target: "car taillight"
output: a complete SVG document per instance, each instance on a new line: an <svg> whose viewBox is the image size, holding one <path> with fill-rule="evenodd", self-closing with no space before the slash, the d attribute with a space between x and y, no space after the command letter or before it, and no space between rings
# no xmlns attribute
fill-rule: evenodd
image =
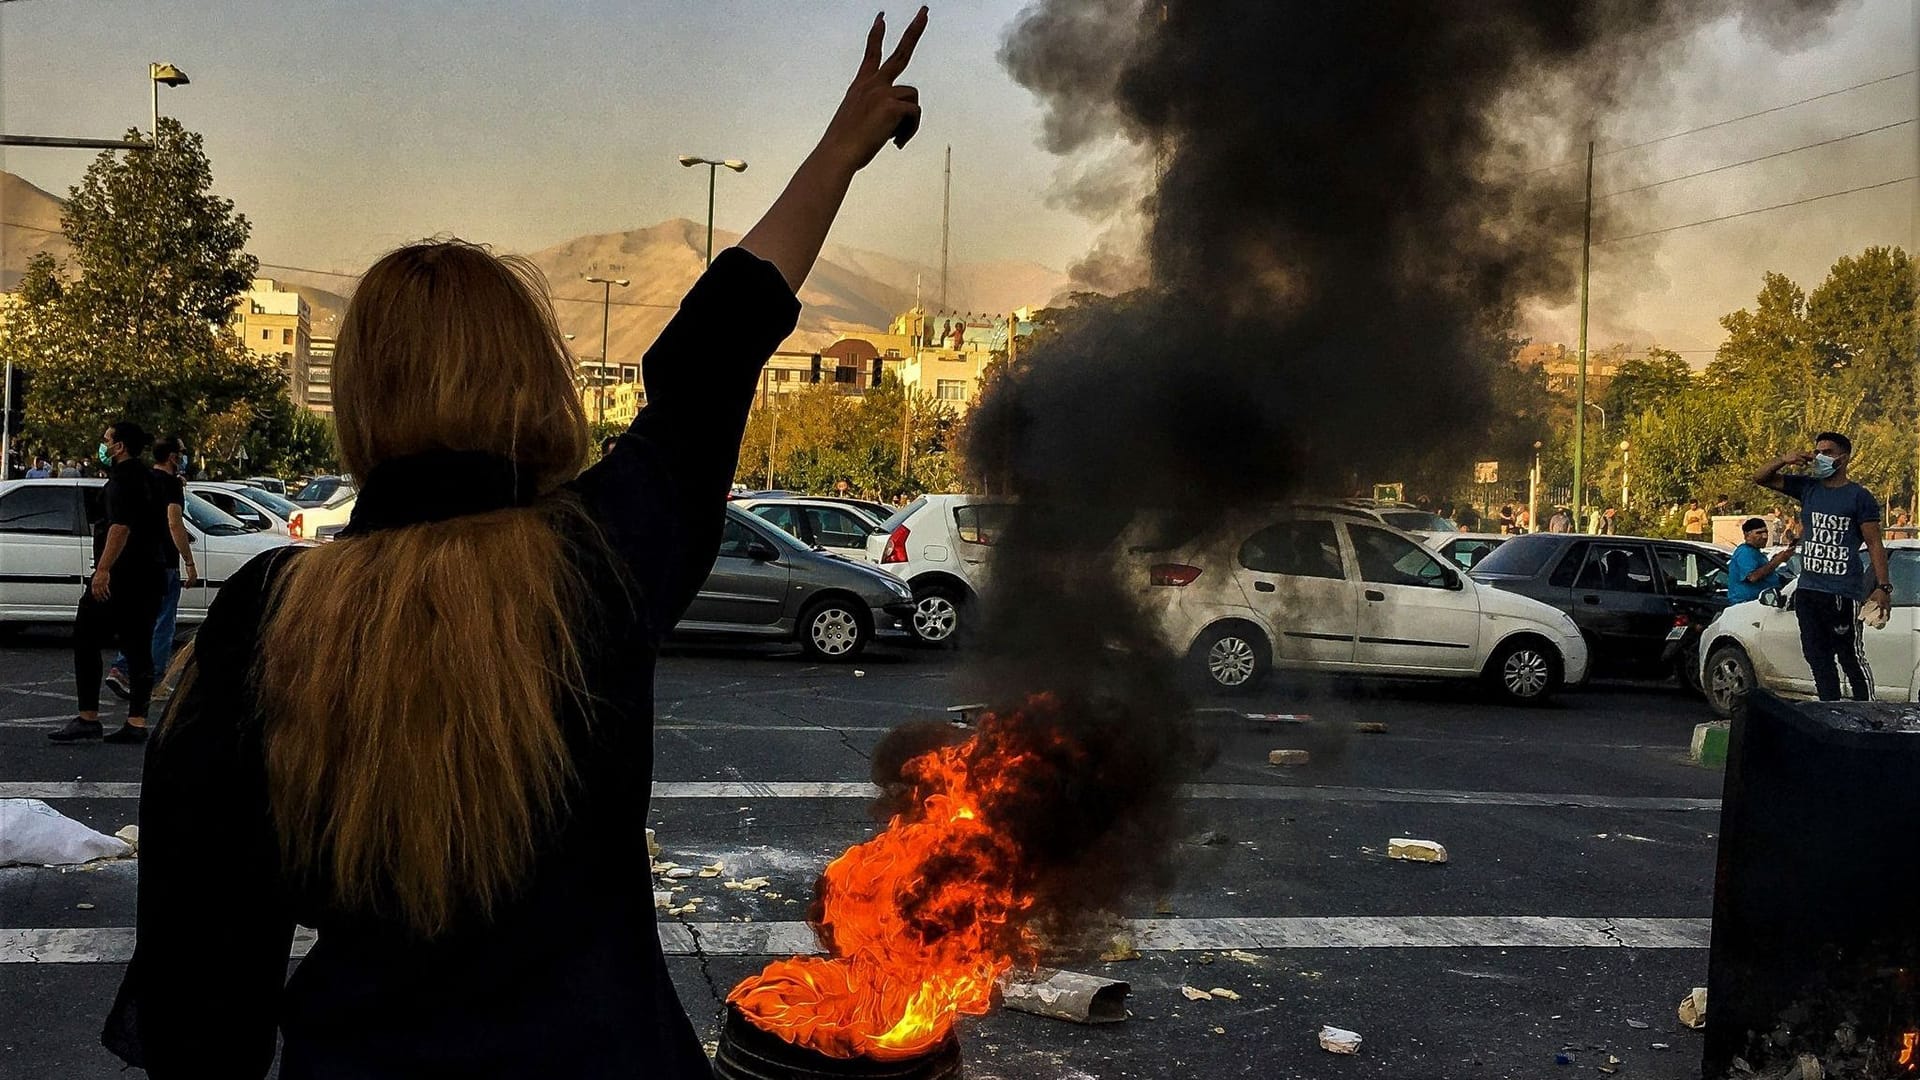
<svg viewBox="0 0 1920 1080"><path fill-rule="evenodd" d="M298 539L304 538L304 518L303 514L297 513L289 520L289 531L291 538Z"/></svg>
<svg viewBox="0 0 1920 1080"><path fill-rule="evenodd" d="M1201 568L1184 564L1155 564L1150 569L1150 584L1154 586L1164 586L1183 587L1190 584L1202 574Z"/></svg>
<svg viewBox="0 0 1920 1080"><path fill-rule="evenodd" d="M880 560L881 564L902 563L909 561L906 549L906 542L910 535L910 531L904 524L895 528L888 538Z"/></svg>
<svg viewBox="0 0 1920 1080"><path fill-rule="evenodd" d="M1690 616L1684 613L1676 613L1673 618L1672 627L1676 629L1685 628L1690 624Z"/></svg>

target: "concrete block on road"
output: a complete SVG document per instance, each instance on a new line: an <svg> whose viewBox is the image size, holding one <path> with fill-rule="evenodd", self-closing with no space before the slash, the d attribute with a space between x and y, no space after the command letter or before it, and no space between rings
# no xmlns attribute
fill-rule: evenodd
<svg viewBox="0 0 1920 1080"><path fill-rule="evenodd" d="M1690 748L1690 759L1694 764L1706 767L1723 767L1726 763L1730 726L1728 721L1715 721L1697 725L1694 730Z"/></svg>
<svg viewBox="0 0 1920 1080"><path fill-rule="evenodd" d="M1448 859L1447 851L1442 844L1429 840L1402 838L1391 838L1389 842L1388 854L1391 859L1437 863L1446 863Z"/></svg>
<svg viewBox="0 0 1920 1080"><path fill-rule="evenodd" d="M1309 751L1302 749L1275 749L1270 751L1268 759L1271 765L1282 766L1303 766L1309 764L1310 756Z"/></svg>

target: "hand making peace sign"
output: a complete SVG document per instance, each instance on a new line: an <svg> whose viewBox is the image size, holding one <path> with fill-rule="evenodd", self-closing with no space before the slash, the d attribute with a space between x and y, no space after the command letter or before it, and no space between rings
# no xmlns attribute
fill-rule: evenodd
<svg viewBox="0 0 1920 1080"><path fill-rule="evenodd" d="M871 162L890 137L902 147L917 128L921 114L916 87L895 84L905 70L928 21L928 9L922 6L907 27L891 55L881 60L885 29L884 13L877 16L869 34L860 67L823 138L823 143L832 147L856 170Z"/></svg>

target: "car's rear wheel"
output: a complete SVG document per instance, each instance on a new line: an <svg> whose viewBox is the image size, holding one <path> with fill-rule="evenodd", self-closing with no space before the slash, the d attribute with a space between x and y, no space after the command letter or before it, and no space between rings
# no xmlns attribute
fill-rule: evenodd
<svg viewBox="0 0 1920 1080"><path fill-rule="evenodd" d="M956 590L944 585L927 585L915 590L915 608L912 618L912 630L918 640L927 645L943 646L954 643L958 640L962 627L962 617L965 605L962 597Z"/></svg>
<svg viewBox="0 0 1920 1080"><path fill-rule="evenodd" d="M1740 700L1755 687L1756 679L1751 660L1742 647L1734 643L1728 642L1717 645L1709 655L1704 680L1704 693L1711 708L1720 718L1731 718Z"/></svg>
<svg viewBox="0 0 1920 1080"><path fill-rule="evenodd" d="M1265 637L1257 628L1245 623L1227 622L1210 627L1195 645L1193 654L1198 673L1211 688L1232 693L1246 692L1258 685L1265 677L1271 662Z"/></svg>
<svg viewBox="0 0 1920 1080"><path fill-rule="evenodd" d="M1524 705L1537 704L1547 700L1559 687L1562 679L1563 665L1558 650L1542 639L1523 636L1503 642L1484 669L1486 680L1500 698L1510 704Z"/></svg>
<svg viewBox="0 0 1920 1080"><path fill-rule="evenodd" d="M799 640L805 652L813 658L828 661L849 661L862 652L871 636L858 612L850 602L830 597L816 602L808 608L799 621Z"/></svg>

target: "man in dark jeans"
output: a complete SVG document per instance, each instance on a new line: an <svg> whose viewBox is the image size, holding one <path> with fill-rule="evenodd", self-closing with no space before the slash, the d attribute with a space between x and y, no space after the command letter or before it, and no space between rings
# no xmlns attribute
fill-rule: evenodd
<svg viewBox="0 0 1920 1080"><path fill-rule="evenodd" d="M1811 669L1820 701L1842 700L1836 664L1847 673L1854 701L1872 700L1872 672L1866 663L1861 618L1861 544L1866 546L1872 572L1872 586L1865 599L1890 606L1891 582L1881 531L1881 508L1867 489L1846 479L1852 444L1845 434L1825 431L1816 437L1813 451L1790 452L1753 475L1754 482L1798 499L1802 504L1801 570L1794 601L1803 653ZM1806 465L1806 474L1784 474L1782 469Z"/></svg>
<svg viewBox="0 0 1920 1080"><path fill-rule="evenodd" d="M103 648L117 644L127 658L130 687L127 723L104 740L116 743L144 743L147 738L147 715L154 678L151 641L164 585L162 513L155 507L155 487L138 455L151 441L138 424L124 419L105 429L97 455L110 471L101 498L102 519L94 523L95 572L79 603L74 630L78 717L47 737L60 744L103 738L98 713Z"/></svg>

